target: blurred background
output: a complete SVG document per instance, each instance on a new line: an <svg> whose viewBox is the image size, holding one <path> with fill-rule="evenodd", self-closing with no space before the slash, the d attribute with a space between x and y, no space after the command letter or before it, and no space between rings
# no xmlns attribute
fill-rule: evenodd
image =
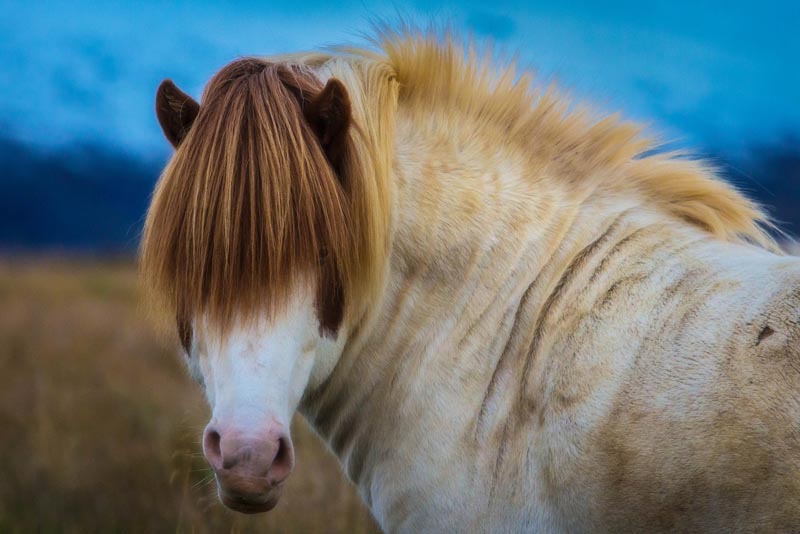
<svg viewBox="0 0 800 534"><path fill-rule="evenodd" d="M371 1L242 2L0 1L0 455L0 532L169 531L368 532L378 530L328 452L299 420L294 422L299 465L277 510L251 519L226 512L215 500L213 479L199 450L199 433L208 416L202 395L186 378L174 340L155 337L138 307L135 254L150 193L169 152L152 111L157 84L167 76L196 97L215 70L236 57L310 49L330 44L363 44L372 17L404 18L424 24L434 19L494 43L536 72L541 83L555 81L575 97L645 124L675 147L687 148L716 162L725 178L765 205L789 236L800 232L800 13L797 1L589 1Z"/></svg>

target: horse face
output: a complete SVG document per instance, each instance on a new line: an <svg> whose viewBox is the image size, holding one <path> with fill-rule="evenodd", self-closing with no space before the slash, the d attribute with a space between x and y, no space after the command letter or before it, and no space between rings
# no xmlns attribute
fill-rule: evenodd
<svg viewBox="0 0 800 534"><path fill-rule="evenodd" d="M360 238L352 239L347 195L351 184L345 177L350 144L351 107L344 83L330 78L325 85L308 72L250 58L235 61L215 76L205 91L203 107L166 79L156 94L156 112L165 136L176 149L175 166L165 173L148 216L143 247L143 269L156 291L176 298L172 301L181 342L188 353L191 373L204 385L213 415L203 435L203 451L216 475L221 501L235 510L253 513L272 509L295 462L289 423L309 382L313 387L321 383L336 363L344 342L345 290L355 285L350 278L360 271L362 255L351 253L357 242L373 243L372 233L364 230ZM236 308L247 321L236 324ZM270 313L257 311L263 303Z"/></svg>
<svg viewBox="0 0 800 534"><path fill-rule="evenodd" d="M290 423L310 378L328 366L325 362L335 353L335 341L321 333L312 289L295 291L283 311L270 321L264 317L234 327L223 337L214 335L214 325L206 325L196 330L189 359L190 371L204 386L213 413L203 435L203 451L216 476L220 500L231 509L247 513L256 513L270 510L277 504L283 484L293 469L295 458L290 432Z"/></svg>

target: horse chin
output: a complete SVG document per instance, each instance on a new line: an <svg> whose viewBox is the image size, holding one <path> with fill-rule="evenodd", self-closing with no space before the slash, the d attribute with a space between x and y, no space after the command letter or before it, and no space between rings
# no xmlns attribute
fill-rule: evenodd
<svg viewBox="0 0 800 534"><path fill-rule="evenodd" d="M267 512L273 509L277 504L280 498L282 491L282 485L273 488L263 495L249 495L245 496L227 492L221 486L218 490L219 499L226 507L234 511L247 514L254 514Z"/></svg>

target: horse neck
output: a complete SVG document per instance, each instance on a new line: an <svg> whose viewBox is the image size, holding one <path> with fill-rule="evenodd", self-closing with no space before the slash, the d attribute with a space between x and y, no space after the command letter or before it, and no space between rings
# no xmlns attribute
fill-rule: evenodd
<svg viewBox="0 0 800 534"><path fill-rule="evenodd" d="M477 444L490 432L486 416L499 401L486 387L515 389L496 376L518 325L531 331L544 314L553 313L553 295L563 296L566 273L616 248L646 227L650 252L666 241L684 249L702 247L711 238L650 209L634 195L576 188L564 177L552 176L521 154L501 146L484 147L466 130L443 129L433 117L430 121L398 114L393 172L395 181L394 226L389 271L383 302L367 324L352 331L343 354L327 381L304 400L302 411L335 452L380 520L388 507L400 514L412 491L453 451L463 449L462 438L469 433ZM624 264L626 256L617 254L614 264Z"/></svg>

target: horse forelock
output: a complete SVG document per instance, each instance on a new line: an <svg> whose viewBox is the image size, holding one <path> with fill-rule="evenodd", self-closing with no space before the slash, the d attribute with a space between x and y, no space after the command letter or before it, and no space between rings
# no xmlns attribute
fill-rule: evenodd
<svg viewBox="0 0 800 534"><path fill-rule="evenodd" d="M299 283L317 282L317 305L322 329L334 333L342 320L347 290L355 287L357 245L354 241L351 204L341 176L337 176L303 114L303 104L322 89L322 82L307 68L248 58L235 61L218 72L207 85L196 122L162 174L148 213L142 244L141 267L146 286L167 310L177 315L179 325L188 323L199 314L224 333L234 320L248 320L260 313L271 315L279 311Z"/></svg>

